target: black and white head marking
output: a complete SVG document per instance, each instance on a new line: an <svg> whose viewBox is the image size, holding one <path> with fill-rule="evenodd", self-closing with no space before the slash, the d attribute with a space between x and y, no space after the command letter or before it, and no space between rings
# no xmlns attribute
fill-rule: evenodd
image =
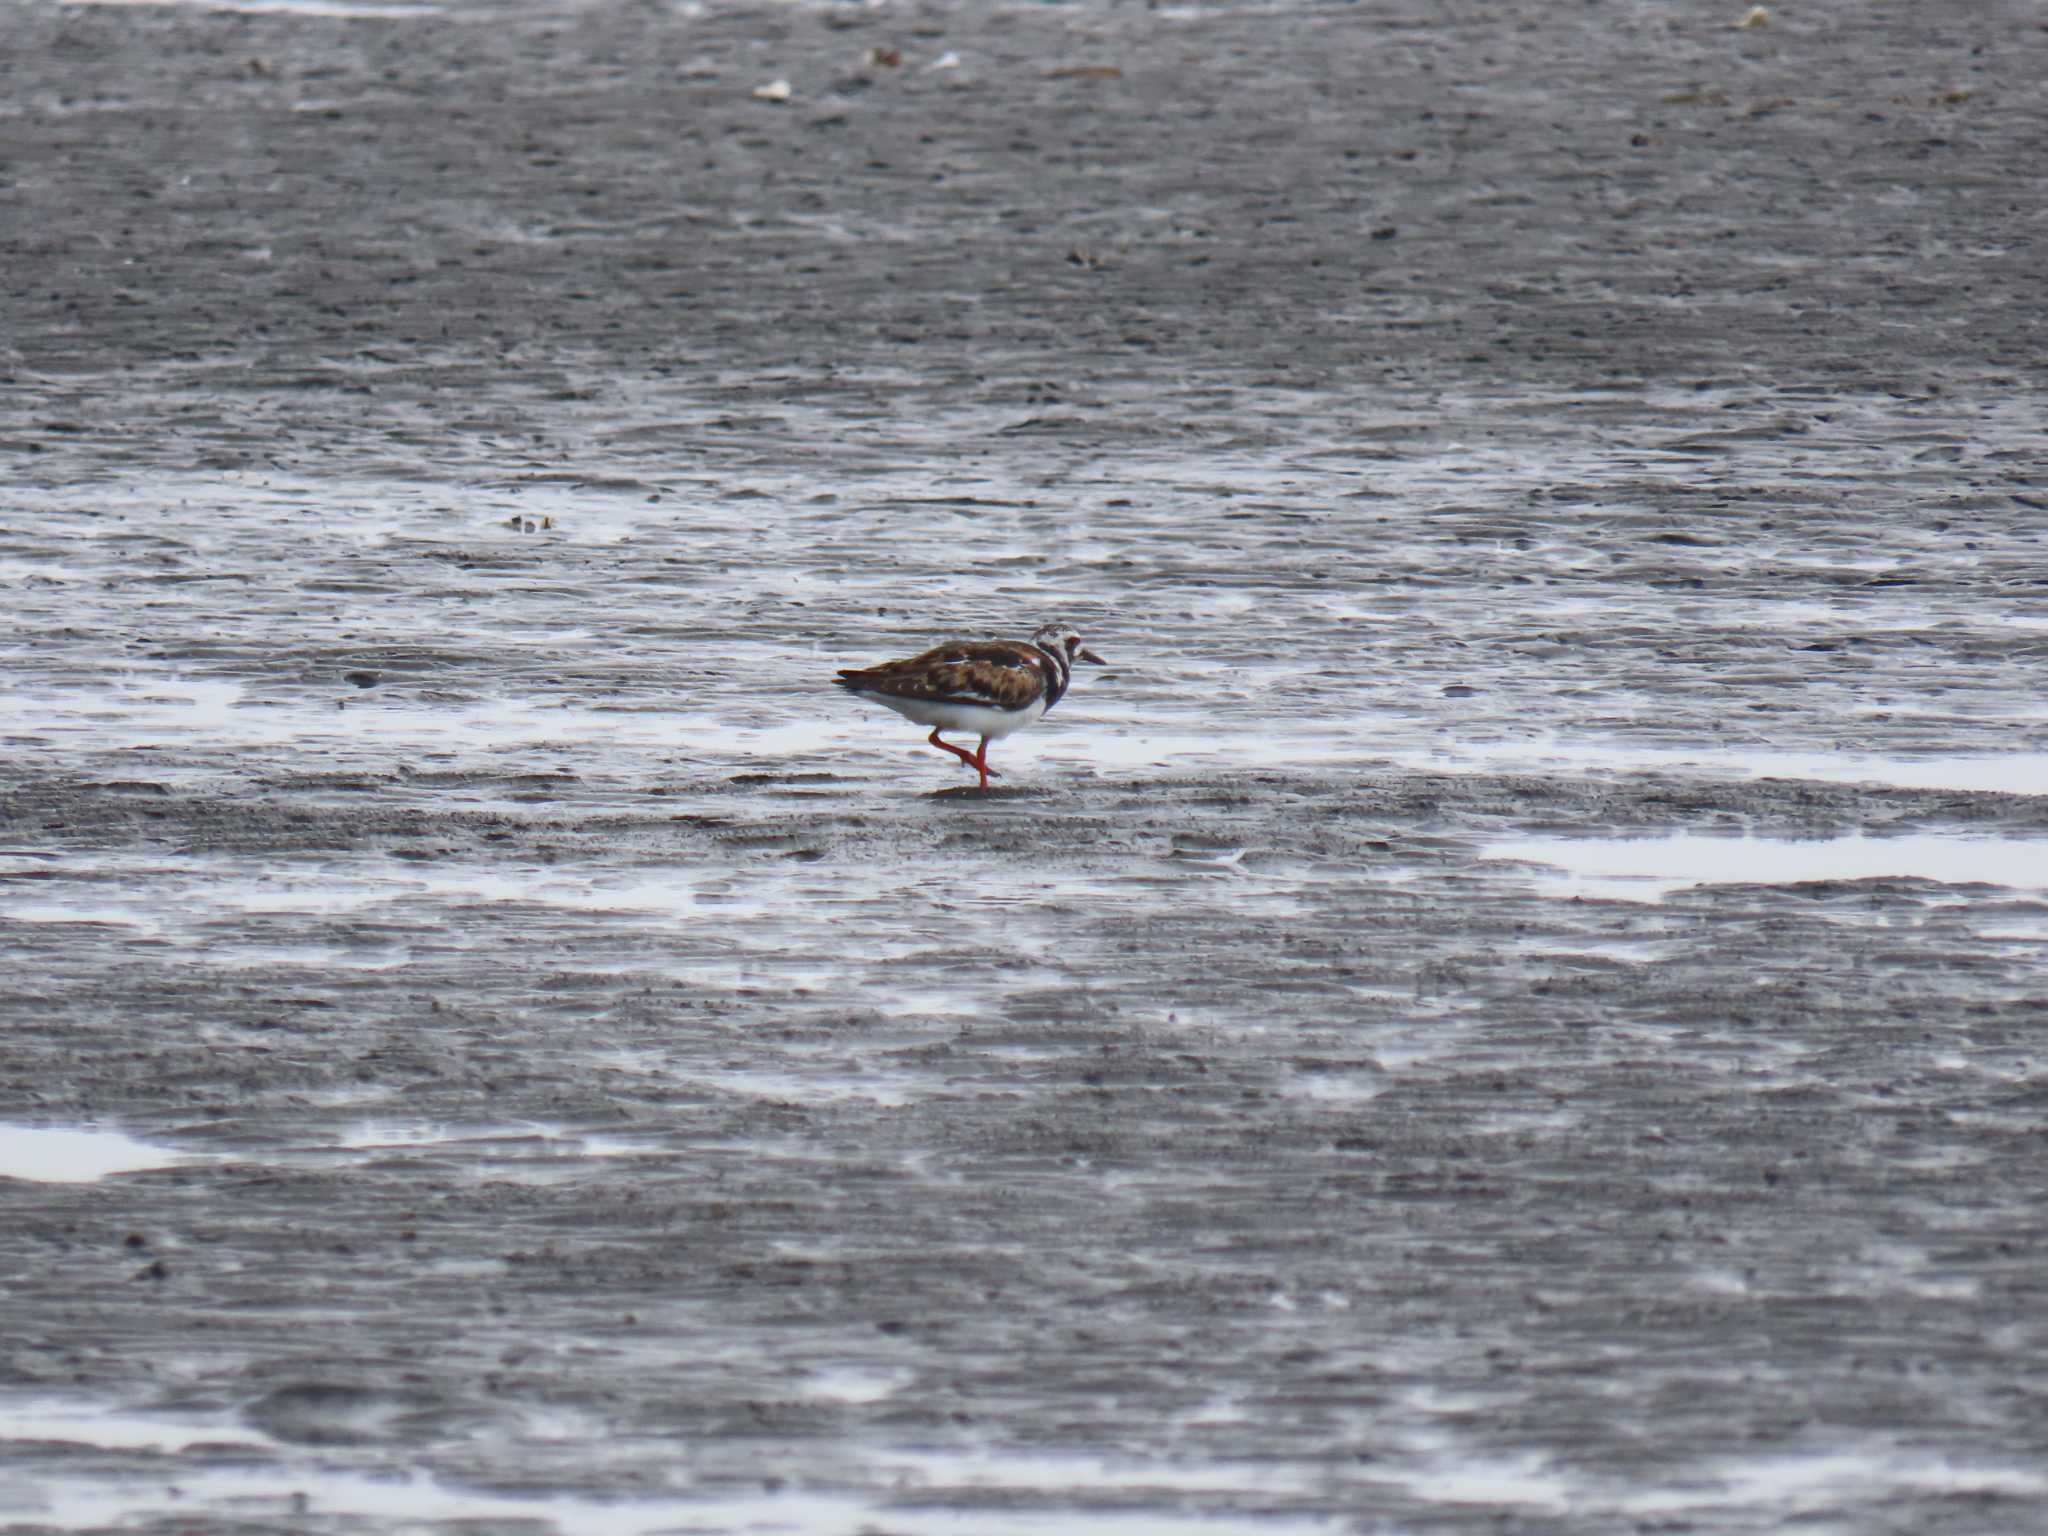
<svg viewBox="0 0 2048 1536"><path fill-rule="evenodd" d="M1073 665L1076 659L1102 665L1102 658L1084 647L1080 635L1071 625L1056 622L1042 626L1032 636L1032 645L1049 663L1046 672L1046 710L1050 710L1064 694L1071 682Z"/></svg>

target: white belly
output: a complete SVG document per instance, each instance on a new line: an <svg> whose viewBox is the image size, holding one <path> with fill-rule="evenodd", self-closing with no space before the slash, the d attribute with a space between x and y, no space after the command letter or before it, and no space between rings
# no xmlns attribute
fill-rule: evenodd
<svg viewBox="0 0 2048 1536"><path fill-rule="evenodd" d="M966 732L998 739L1034 722L1044 713L1043 699L1036 700L1022 710L1009 711L983 706L923 700L902 699L861 691L860 697L883 705L917 723L955 732Z"/></svg>

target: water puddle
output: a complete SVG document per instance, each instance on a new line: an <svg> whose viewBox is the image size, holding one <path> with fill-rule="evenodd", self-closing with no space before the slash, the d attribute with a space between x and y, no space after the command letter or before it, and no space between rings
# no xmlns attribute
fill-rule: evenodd
<svg viewBox="0 0 2048 1536"><path fill-rule="evenodd" d="M1365 1070L1298 1072L1281 1082L1280 1091L1284 1096L1323 1106L1361 1105L1379 1097L1385 1086L1378 1075Z"/></svg>
<svg viewBox="0 0 2048 1536"><path fill-rule="evenodd" d="M1892 788L2048 795L2048 753L2024 752L1890 757L1865 753L1784 751L1756 748L1657 749L1589 740L1571 743L1553 742L1523 748L1499 747L1469 755L1468 762L1500 772L1526 767L1565 768L1574 771L1651 772L1723 779L1787 779L1842 784L1870 784Z"/></svg>
<svg viewBox="0 0 2048 1536"><path fill-rule="evenodd" d="M1840 1516L1849 1509L1875 1509L1900 1498L1936 1496L1955 1500L2000 1498L2037 1499L2048 1493L2048 1480L2035 1470L1972 1462L1875 1440L1869 1444L1807 1454L1719 1461L1700 1468L1695 1477L1631 1494L1620 1503L1631 1515L1650 1516L1725 1510L1772 1511L1782 1516ZM1871 1529L1845 1521L1842 1528Z"/></svg>
<svg viewBox="0 0 2048 1536"><path fill-rule="evenodd" d="M363 0L363 4L347 0L61 0L66 6L111 8L161 6L246 14L274 14L307 17L351 19L407 19L440 15L445 7L429 3L392 3L388 0Z"/></svg>
<svg viewBox="0 0 2048 1536"><path fill-rule="evenodd" d="M1900 755L1726 746L1672 747L1599 737L1485 741L1460 740L1403 715L1354 715L1309 732L1278 728L1254 739L1199 728L1138 730L1108 722L1042 740L1037 747L1052 768L1108 774L1212 768L1276 769L1344 766L1455 774L1565 773L1656 774L1723 780L1783 779L1912 789L2048 795L2048 752L2018 752ZM1086 705L1063 703L1069 722L1082 716Z"/></svg>
<svg viewBox="0 0 2048 1536"><path fill-rule="evenodd" d="M2048 840L1938 834L1805 840L1683 834L1658 838L1614 839L1543 836L1495 843L1481 850L1483 858L1544 866L1544 884L1562 888L1564 894L1649 902L1689 886L1723 884L1783 884L1887 878L2001 886L2022 890L2048 889Z"/></svg>
<svg viewBox="0 0 2048 1536"><path fill-rule="evenodd" d="M210 1161L340 1164L359 1165L393 1158L450 1156L485 1178L504 1181L552 1182L574 1176L596 1161L660 1153L665 1142L658 1136L613 1135L542 1124L474 1127L414 1122L364 1122L323 1144L302 1144L271 1151L238 1147L233 1150L175 1151L111 1131L0 1125L0 1177L39 1182L90 1183L108 1176Z"/></svg>
<svg viewBox="0 0 2048 1536"><path fill-rule="evenodd" d="M1408 1464L1389 1470L1388 1480L1403 1488L1414 1499L1426 1505L1489 1506L1562 1512L1574 1506L1574 1496L1581 1491L1576 1480L1553 1469L1546 1457L1532 1452L1518 1456L1485 1457L1454 1447L1451 1436L1414 1431L1403 1437L1413 1458Z"/></svg>
<svg viewBox="0 0 2048 1536"><path fill-rule="evenodd" d="M1106 1536L1216 1536L1225 1531L1319 1532L1340 1530L1346 1522L1330 1517L1264 1513L1207 1517L1132 1507L1121 1501L1138 1491L1221 1493L1256 1500L1298 1490L1299 1481L1256 1466L1179 1467L1052 1456L902 1455L881 1459L894 1487L917 1501L902 1505L888 1498L806 1491L695 1498L683 1495L613 1501L573 1496L510 1496L463 1489L428 1477L386 1478L329 1469L179 1469L156 1486L70 1479L0 1501L0 1514L30 1511L43 1526L68 1529L114 1527L161 1512L171 1498L184 1521L276 1519L297 1529L314 1522L374 1523L379 1529L414 1531L461 1523L546 1531L551 1536L651 1536L681 1530L772 1531L787 1536L835 1536L844 1531L883 1528L909 1536L954 1536L967 1528L987 1536L1040 1536L1081 1522ZM1017 1493L1055 1495L1053 1507L990 1508L986 1497L1014 1498ZM1120 1500L1117 1508L1091 1507L1090 1495ZM949 1495L967 1500L965 1507L946 1507Z"/></svg>
<svg viewBox="0 0 2048 1536"><path fill-rule="evenodd" d="M884 1369L853 1366L825 1367L809 1373L796 1384L797 1390L806 1397L827 1401L860 1404L882 1401L915 1381L915 1373L906 1369Z"/></svg>
<svg viewBox="0 0 2048 1536"><path fill-rule="evenodd" d="M1516 939L1506 946L1509 950L1545 961L1566 964L1586 962L1596 965L1641 965L1669 958L1682 951L1683 946L1676 941L1655 937L1537 937Z"/></svg>
<svg viewBox="0 0 2048 1536"><path fill-rule="evenodd" d="M2048 910L2037 913L2023 913L2011 916L2001 916L1997 926L1982 929L1979 936L1984 939L2024 943L2048 943Z"/></svg>
<svg viewBox="0 0 2048 1536"><path fill-rule="evenodd" d="M250 1430L229 1412L165 1415L119 1409L78 1399L36 1397L0 1403L0 1444L14 1443L74 1445L109 1451L140 1451L175 1454L194 1446L269 1446L270 1438ZM0 1500L0 1512L8 1507Z"/></svg>
<svg viewBox="0 0 2048 1536"><path fill-rule="evenodd" d="M1881 1435L1795 1453L1711 1458L1624 1483L1584 1472L1562 1456L1543 1451L1498 1451L1474 1447L1465 1423L1486 1410L1482 1395L1424 1389L1410 1396L1419 1420L1394 1434L1404 1453L1377 1466L1374 1475L1427 1507L1502 1508L1570 1514L1581 1524L1595 1517L1674 1517L1688 1529L1694 1519L1714 1526L1735 1518L1746 1527L1762 1516L1773 1525L1815 1515L1836 1517L1844 1529L1868 1529L1853 1513L1880 1510L1904 1498L1925 1497L2037 1499L2048 1490L2048 1480L2034 1469L1904 1447ZM1697 1277L1714 1294L1750 1295L1749 1281L1730 1272Z"/></svg>
<svg viewBox="0 0 2048 1536"><path fill-rule="evenodd" d="M679 1081L751 1098L808 1105L867 1104L884 1109L905 1107L916 1099L908 1078L902 1074L876 1074L864 1071L849 1075L845 1068L830 1073L802 1074L792 1071L732 1068L714 1071L678 1073Z"/></svg>
<svg viewBox="0 0 2048 1536"><path fill-rule="evenodd" d="M185 1160L180 1154L113 1131L9 1125L0 1125L0 1179L61 1183L91 1183L114 1174L155 1170L173 1166Z"/></svg>
<svg viewBox="0 0 2048 1536"><path fill-rule="evenodd" d="M662 1138L585 1132L554 1125L456 1126L423 1122L370 1122L347 1131L330 1146L292 1148L275 1161L360 1164L418 1157L453 1157L479 1178L503 1182L551 1183L575 1176L591 1163L661 1152Z"/></svg>

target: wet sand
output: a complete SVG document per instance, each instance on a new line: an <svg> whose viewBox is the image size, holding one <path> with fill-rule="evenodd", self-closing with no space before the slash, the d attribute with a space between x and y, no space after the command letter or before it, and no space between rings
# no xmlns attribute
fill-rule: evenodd
<svg viewBox="0 0 2048 1536"><path fill-rule="evenodd" d="M340 15L27 5L0 73L0 467L0 1531L981 1532L2013 1532L2048 1498L2042 1022L2048 1015L2048 630L2038 197L2048 40L2030 6L1784 9L1742 31L1739 7L1372 4L1335 7L525 6ZM1058 616L1108 656L1040 727L997 744L988 796L897 718L836 695L830 673L958 632L1022 632Z"/></svg>

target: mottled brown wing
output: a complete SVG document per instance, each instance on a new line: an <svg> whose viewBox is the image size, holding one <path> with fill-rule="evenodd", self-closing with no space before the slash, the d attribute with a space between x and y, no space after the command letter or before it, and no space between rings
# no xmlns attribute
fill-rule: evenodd
<svg viewBox="0 0 2048 1536"><path fill-rule="evenodd" d="M999 642L944 644L913 657L868 669L843 671L838 678L846 686L910 699L990 705L1008 709L1021 708L1035 698L1044 684L1038 656L1030 647Z"/></svg>

